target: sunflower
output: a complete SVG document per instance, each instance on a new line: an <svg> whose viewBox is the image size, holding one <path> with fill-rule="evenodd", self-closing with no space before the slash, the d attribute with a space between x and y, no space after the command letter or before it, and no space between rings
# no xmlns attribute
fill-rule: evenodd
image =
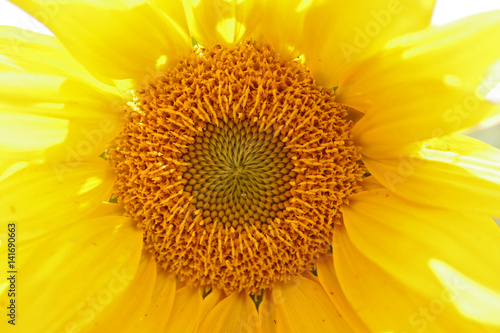
<svg viewBox="0 0 500 333"><path fill-rule="evenodd" d="M22 332L489 332L500 331L500 231L491 218L500 216L500 151L459 133L499 113L499 107L484 98L500 79L493 67L500 54L495 44L500 33L500 12L481 14L439 27L428 26L435 1L336 1L306 0L67 1L19 0L14 2L46 25L56 38L11 27L0 28L0 63L2 150L0 169L0 214L2 218L2 264L9 273L0 301L6 315L1 323Z"/></svg>

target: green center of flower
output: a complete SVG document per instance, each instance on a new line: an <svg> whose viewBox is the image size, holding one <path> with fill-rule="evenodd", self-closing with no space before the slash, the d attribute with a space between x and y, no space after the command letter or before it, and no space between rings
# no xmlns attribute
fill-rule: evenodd
<svg viewBox="0 0 500 333"><path fill-rule="evenodd" d="M195 136L195 143L188 146L188 152L183 155L183 160L190 164L183 173L183 178L188 180L184 190L193 196L192 204L198 209L202 209L205 223L225 223L241 232L245 223L256 224L259 228L263 224L270 223L285 207L285 203L291 196L291 186L289 182L297 173L293 171L294 165L288 155L289 149L284 148L285 144L279 137L274 137L271 130L260 132L258 125L252 125L247 121L235 123L232 119L220 127L208 124L206 130Z"/></svg>
<svg viewBox="0 0 500 333"><path fill-rule="evenodd" d="M255 293L313 268L318 257L330 249L334 225L342 220L340 208L357 189L363 172L359 166L359 151L350 140L352 124L346 120L347 108L334 102L333 91L318 88L307 70L299 62L282 59L269 47L257 47L253 42L245 42L228 49L217 46L211 50L198 49L188 58L183 59L172 71L159 75L146 85L135 90L134 106L127 114L128 121L110 154L110 160L117 173L116 192L128 215L134 218L144 231L145 248L152 253L159 265L193 286L210 286L224 290L228 293L239 290Z"/></svg>

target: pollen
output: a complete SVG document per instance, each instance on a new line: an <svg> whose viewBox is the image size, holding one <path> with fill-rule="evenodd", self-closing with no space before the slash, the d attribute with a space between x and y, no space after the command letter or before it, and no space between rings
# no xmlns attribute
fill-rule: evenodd
<svg viewBox="0 0 500 333"><path fill-rule="evenodd" d="M330 250L334 226L342 221L341 206L348 203L349 196L358 191L363 172L358 149L351 140L352 123L346 119L347 107L335 103L334 91L317 87L308 70L300 62L283 59L269 47L246 41L229 48L196 49L172 70L158 75L134 92L134 103L127 112L127 124L109 152L109 160L117 172L116 193L128 216L133 217L143 231L145 248L153 255L158 265L192 286L206 286L222 289L227 293L244 290L251 293L256 293L313 268L318 257Z"/></svg>

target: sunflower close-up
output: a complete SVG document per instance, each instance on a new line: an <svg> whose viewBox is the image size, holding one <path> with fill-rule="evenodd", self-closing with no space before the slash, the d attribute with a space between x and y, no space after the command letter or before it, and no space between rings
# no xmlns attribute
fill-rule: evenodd
<svg viewBox="0 0 500 333"><path fill-rule="evenodd" d="M466 134L481 124L499 122L500 106L487 96L500 81L500 11L489 11L441 25L431 24L435 0L12 0L14 4L42 23L51 35L5 25L0 26L0 236L2 332L260 332L379 332L383 333L444 332L500 332L500 229L493 218L500 218L500 150Z"/></svg>

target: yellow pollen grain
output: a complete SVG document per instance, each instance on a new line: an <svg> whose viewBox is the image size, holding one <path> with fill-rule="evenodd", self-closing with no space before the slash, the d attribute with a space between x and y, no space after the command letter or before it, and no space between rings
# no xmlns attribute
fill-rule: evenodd
<svg viewBox="0 0 500 333"><path fill-rule="evenodd" d="M145 247L153 254L158 264L192 286L208 286L222 289L227 293L244 290L252 294L311 269L320 255L327 252L331 244L334 225L342 219L340 208L358 188L363 172L359 163L359 150L351 141L352 123L346 120L347 109L334 102L333 92L317 87L306 68L298 62L282 59L270 48L247 41L230 48L215 47L211 50L200 49L183 59L172 71L159 75L147 84L135 91L136 103L128 113L126 126L110 151L109 159L117 173L116 192L128 215L134 218L143 230Z"/></svg>

